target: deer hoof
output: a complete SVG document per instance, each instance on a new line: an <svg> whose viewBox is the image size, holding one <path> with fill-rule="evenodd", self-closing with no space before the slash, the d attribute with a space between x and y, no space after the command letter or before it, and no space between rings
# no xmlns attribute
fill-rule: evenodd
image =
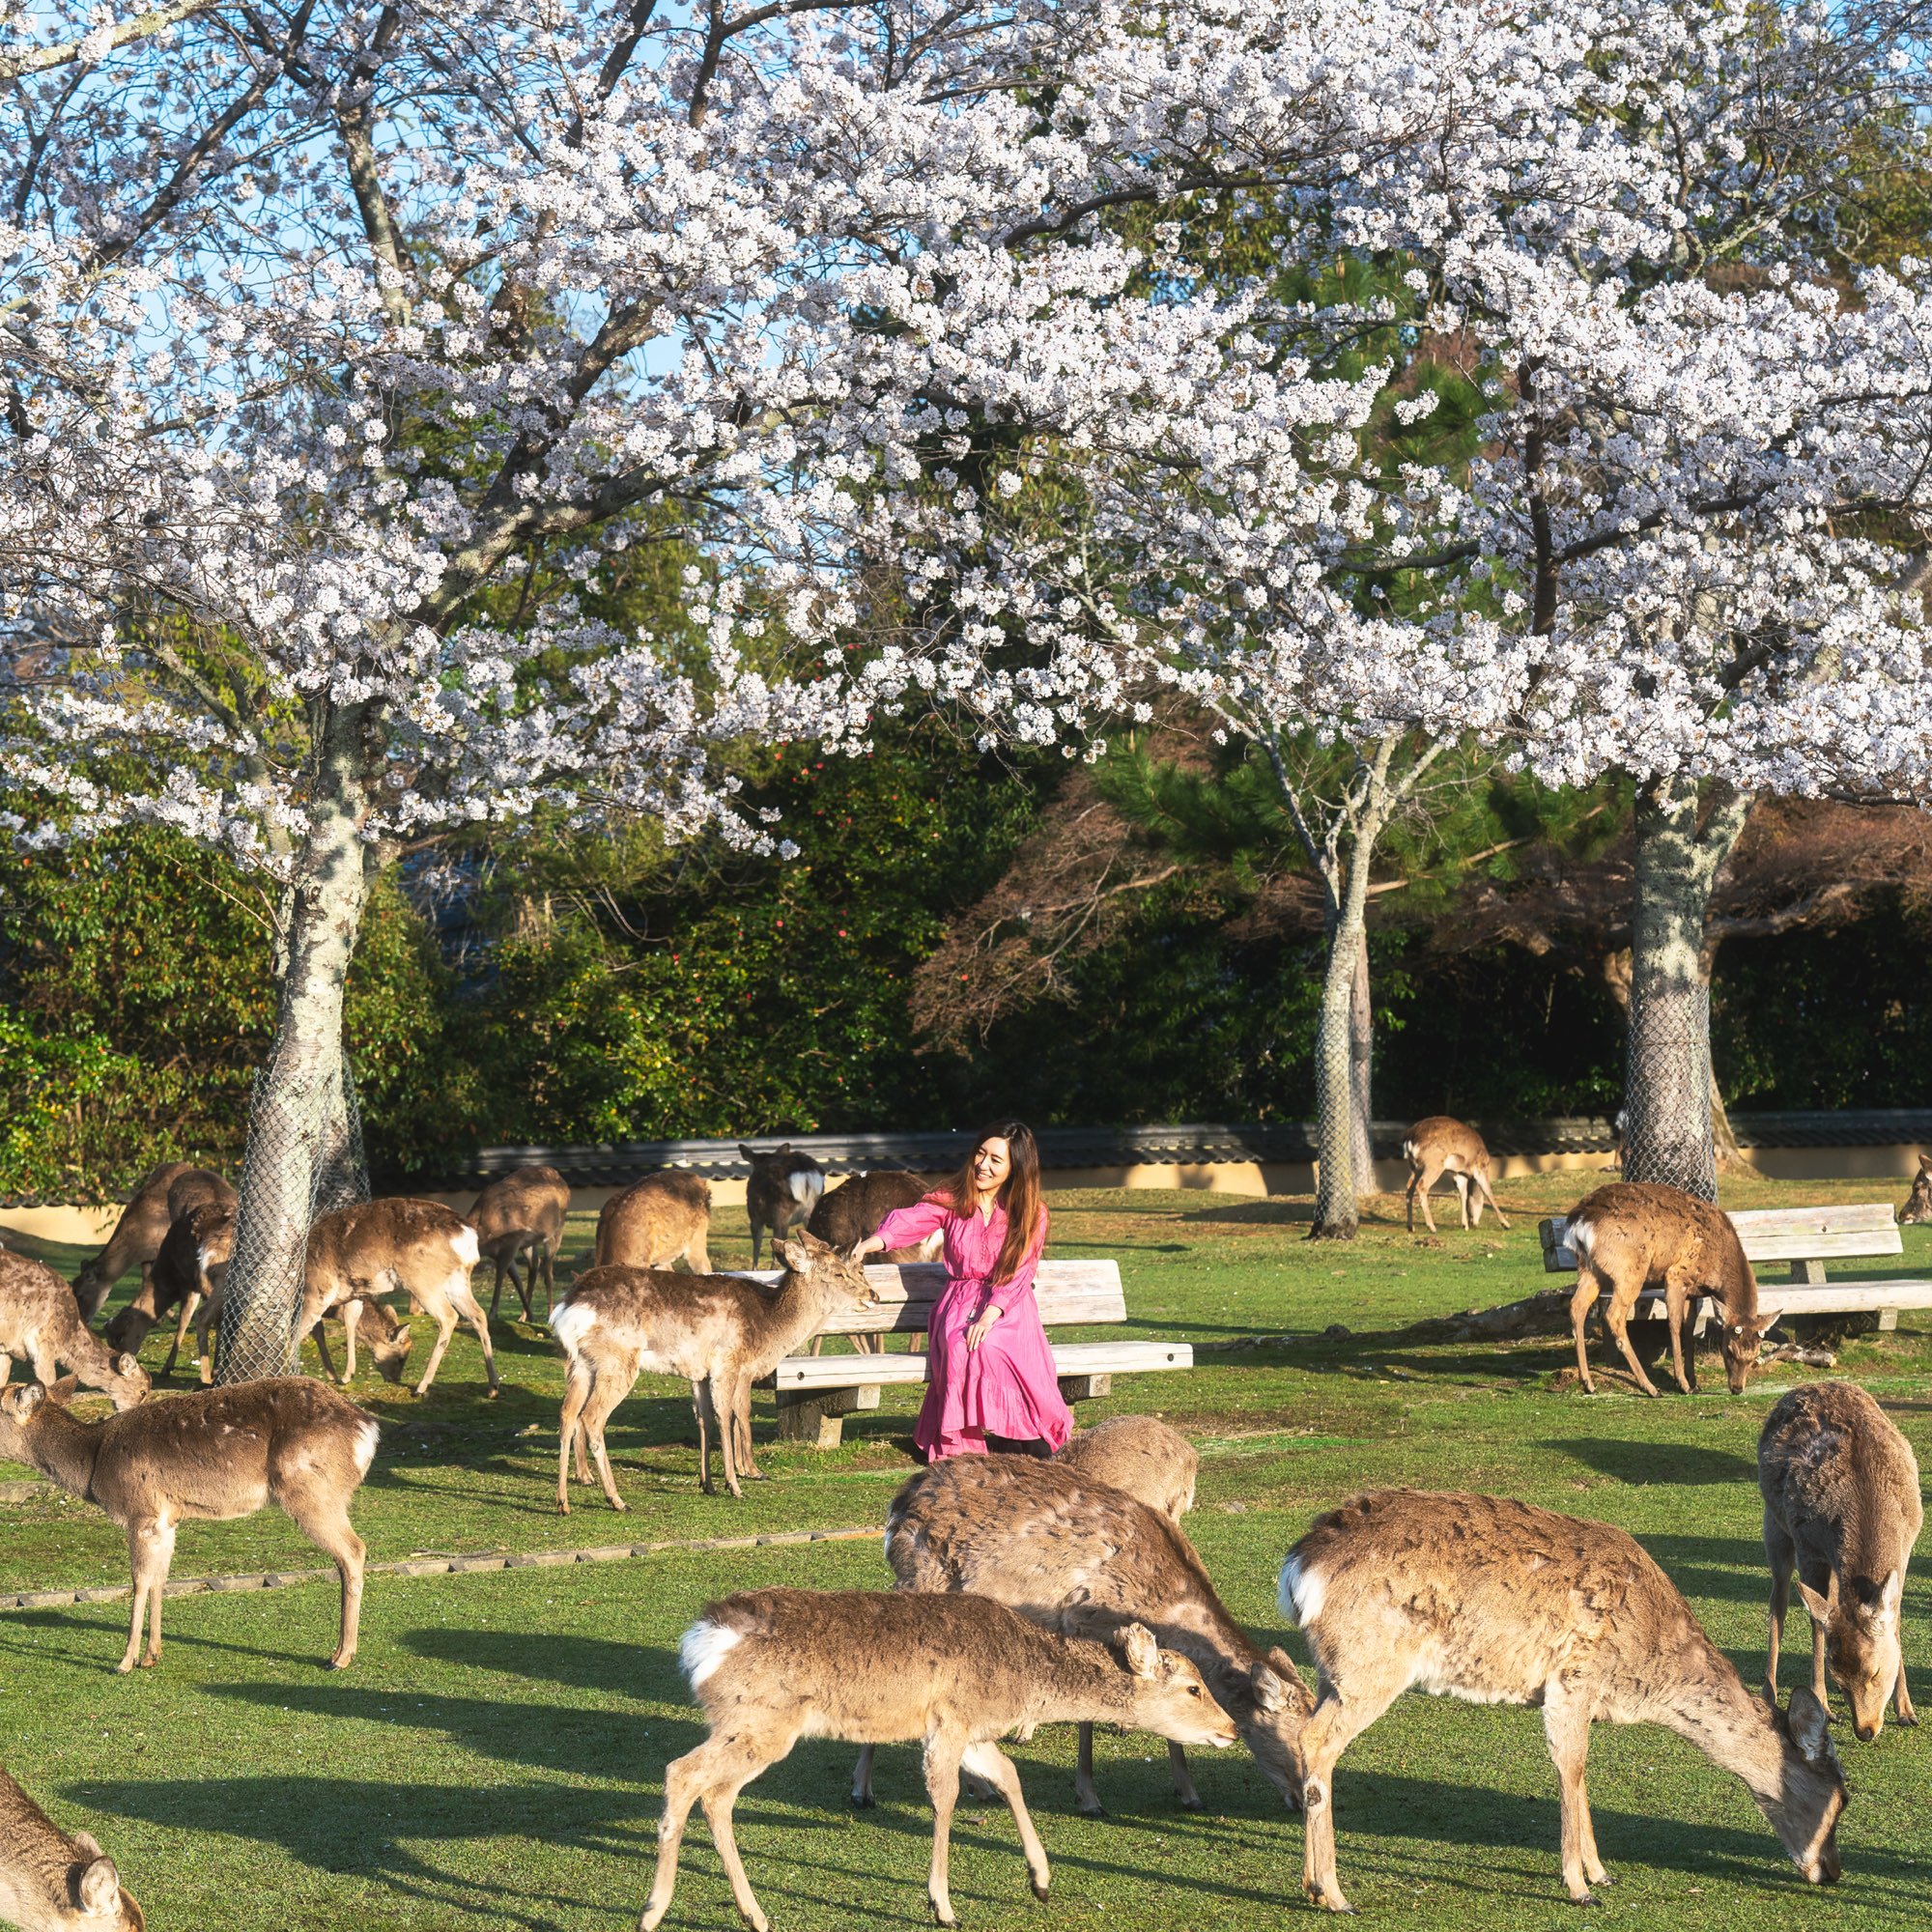
<svg viewBox="0 0 1932 1932"><path fill-rule="evenodd" d="M125 1657L115 1667L115 1674L130 1674L134 1667L134 1660L130 1657Z"/></svg>
<svg viewBox="0 0 1932 1932"><path fill-rule="evenodd" d="M875 1808L875 1800L869 1793L864 1794L854 1792L850 1798L850 1806L855 1809L867 1809Z"/></svg>
<svg viewBox="0 0 1932 1932"><path fill-rule="evenodd" d="M1571 1902L1577 1906L1584 1908L1594 1908L1602 1903L1593 1891L1586 1889L1579 1894L1573 1894Z"/></svg>
<svg viewBox="0 0 1932 1932"><path fill-rule="evenodd" d="M1035 1898L1044 1903L1049 1897L1049 1880L1030 1876L1030 1888Z"/></svg>

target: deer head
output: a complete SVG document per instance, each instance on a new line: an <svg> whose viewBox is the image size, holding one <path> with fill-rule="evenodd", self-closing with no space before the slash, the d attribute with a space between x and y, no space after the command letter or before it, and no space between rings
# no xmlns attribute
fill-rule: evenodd
<svg viewBox="0 0 1932 1932"><path fill-rule="evenodd" d="M1871 1597L1855 1589L1848 1597L1841 1595L1838 1575L1832 1573L1824 1596L1798 1581L1798 1593L1813 1622L1826 1631L1828 1671L1851 1703L1854 1729L1861 1742L1874 1742L1883 1728L1886 1701L1897 1682L1901 1666L1900 1615L1902 1577L1894 1568Z"/></svg>

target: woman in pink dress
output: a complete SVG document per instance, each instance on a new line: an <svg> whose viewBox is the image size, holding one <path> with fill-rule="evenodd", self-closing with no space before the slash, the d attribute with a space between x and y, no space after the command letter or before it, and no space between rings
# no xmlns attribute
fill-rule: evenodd
<svg viewBox="0 0 1932 1932"><path fill-rule="evenodd" d="M930 1385L916 1429L915 1443L927 1461L992 1451L1047 1457L1072 1435L1073 1418L1059 1391L1055 1368L1032 1285L1047 1238L1048 1217L1040 1197L1037 1146L1031 1129L1016 1122L1003 1122L984 1129L969 1161L950 1182L911 1208L895 1211L856 1251L859 1258L886 1248L909 1246L942 1230L949 1283L930 1319L927 1373Z"/></svg>

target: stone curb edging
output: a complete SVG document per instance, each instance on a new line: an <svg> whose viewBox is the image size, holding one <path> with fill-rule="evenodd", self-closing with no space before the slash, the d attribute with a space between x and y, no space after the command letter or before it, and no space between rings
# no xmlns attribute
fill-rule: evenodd
<svg viewBox="0 0 1932 1932"><path fill-rule="evenodd" d="M586 1548L507 1554L497 1553L400 1560L367 1565L364 1576L423 1577L623 1560L665 1552L795 1545L878 1537L880 1528L869 1526ZM285 1588L337 1577L337 1570L329 1566L310 1570L177 1578L164 1585L164 1597ZM0 1594L0 1609L35 1609L109 1602L129 1597L132 1585Z"/></svg>

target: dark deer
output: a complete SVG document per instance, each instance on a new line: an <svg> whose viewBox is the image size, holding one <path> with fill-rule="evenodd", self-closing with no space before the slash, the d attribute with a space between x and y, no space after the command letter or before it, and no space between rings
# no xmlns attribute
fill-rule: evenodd
<svg viewBox="0 0 1932 1932"><path fill-rule="evenodd" d="M141 1266L144 1286L170 1222L168 1196L173 1183L184 1175L199 1171L192 1163L175 1162L158 1166L140 1180L104 1247L80 1267L71 1290L84 1322L91 1322L113 1287L130 1266Z"/></svg>
<svg viewBox="0 0 1932 1932"><path fill-rule="evenodd" d="M1913 1181L1908 1200L1896 1216L1901 1225L1932 1223L1932 1154L1921 1153L1918 1155L1918 1171Z"/></svg>
<svg viewBox="0 0 1932 1932"><path fill-rule="evenodd" d="M811 1155L795 1150L787 1142L765 1155L741 1143L738 1151L752 1168L747 1189L747 1208L751 1231L753 1268L758 1266L764 1231L768 1229L774 1237L786 1234L795 1225L809 1220L825 1188L825 1171Z"/></svg>
<svg viewBox="0 0 1932 1932"><path fill-rule="evenodd" d="M823 1195L807 1223L809 1233L844 1252L870 1236L894 1210L916 1204L931 1191L931 1183L920 1176L894 1170L878 1170L853 1176ZM937 1232L919 1244L882 1251L871 1259L881 1264L929 1264L940 1258L944 1236ZM849 1338L855 1352L884 1352L884 1336L856 1335ZM819 1353L823 1339L814 1341L812 1353ZM923 1338L913 1335L910 1342L916 1350Z"/></svg>

